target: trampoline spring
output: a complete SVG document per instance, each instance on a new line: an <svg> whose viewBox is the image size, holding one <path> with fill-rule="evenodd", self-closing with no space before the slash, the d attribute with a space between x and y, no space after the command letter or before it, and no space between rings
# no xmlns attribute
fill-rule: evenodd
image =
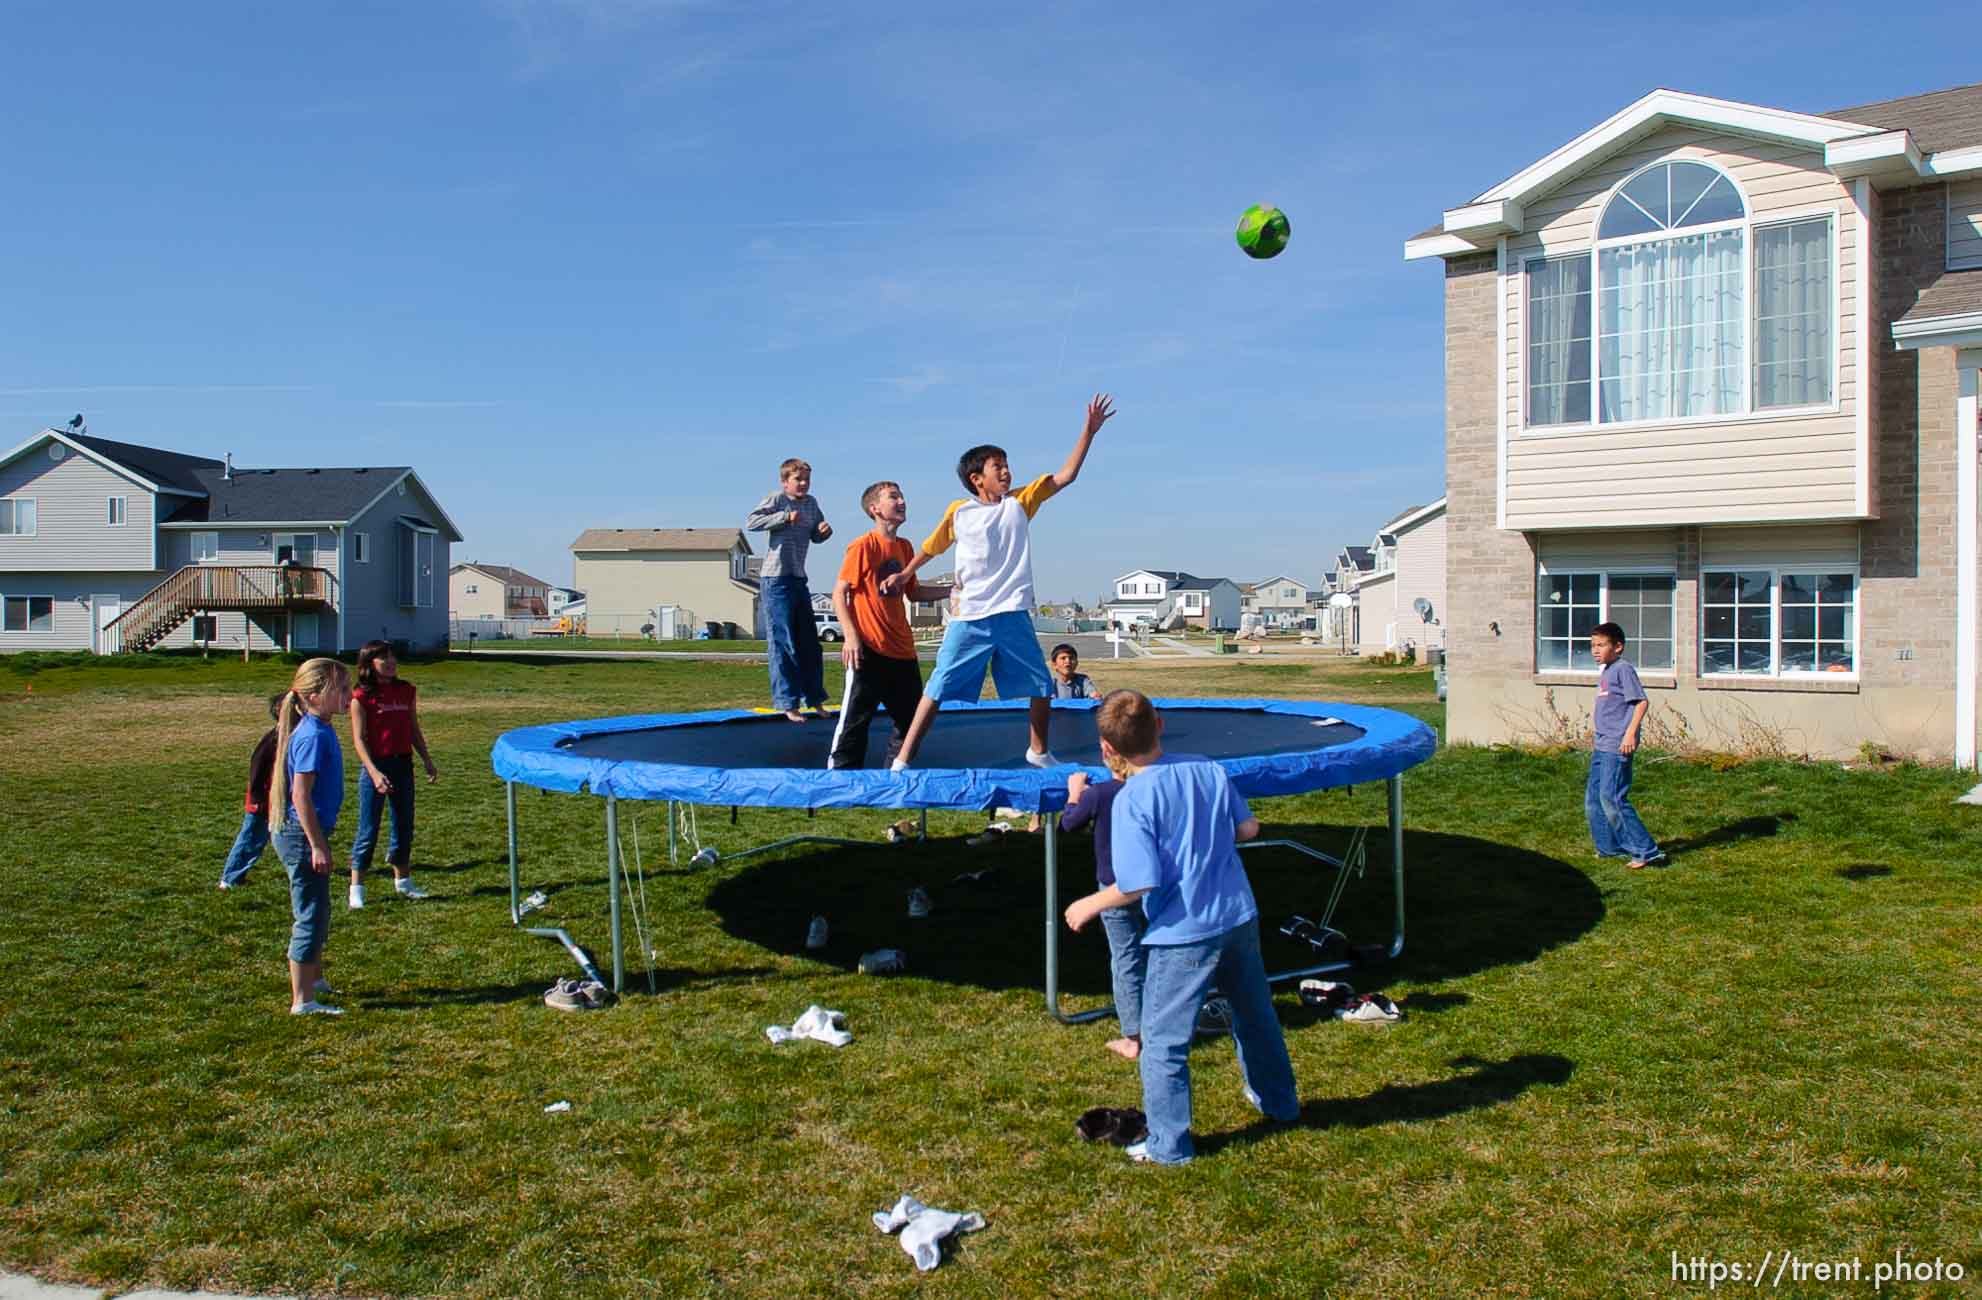
<svg viewBox="0 0 1982 1300"><path fill-rule="evenodd" d="M738 807L733 805L730 809L730 821L732 825L738 824L738 815L739 811Z"/></svg>

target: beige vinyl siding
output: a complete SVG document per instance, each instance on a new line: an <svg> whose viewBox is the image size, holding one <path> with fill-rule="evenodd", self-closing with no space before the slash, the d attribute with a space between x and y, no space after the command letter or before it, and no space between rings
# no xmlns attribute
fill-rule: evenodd
<svg viewBox="0 0 1982 1300"><path fill-rule="evenodd" d="M756 597L731 579L730 553L703 551L654 551L608 552L578 551L575 555L574 585L587 593L587 628L595 633L634 632L662 604L679 604L692 611L697 622L733 622L748 635L754 635Z"/></svg>
<svg viewBox="0 0 1982 1300"><path fill-rule="evenodd" d="M1397 574L1395 603L1400 639L1413 641L1426 648L1443 646L1446 584L1446 518L1442 509L1437 515L1398 535ZM1421 597L1428 600L1433 608L1433 622L1428 624L1416 613L1414 602Z"/></svg>
<svg viewBox="0 0 1982 1300"><path fill-rule="evenodd" d="M1832 571L1855 570L1859 562L1859 528L1854 524L1801 527L1737 528L1704 528L1700 535L1700 568L1705 569L1752 567L1807 568Z"/></svg>
<svg viewBox="0 0 1982 1300"><path fill-rule="evenodd" d="M1679 533L1673 529L1632 529L1612 532L1545 534L1538 538L1538 561L1541 574L1620 570L1675 571L1679 549Z"/></svg>
<svg viewBox="0 0 1982 1300"><path fill-rule="evenodd" d="M37 528L35 536L0 535L0 571L77 572L150 571L154 565L155 497L149 490L79 453L68 451L60 462L49 460L46 444L33 448L0 468L0 498L30 498L36 501ZM115 527L108 525L108 499L114 495L126 498L126 523Z"/></svg>
<svg viewBox="0 0 1982 1300"><path fill-rule="evenodd" d="M1947 188L1948 210L1947 252L1946 267L1951 270L1982 269L1982 178L1950 183Z"/></svg>
<svg viewBox="0 0 1982 1300"><path fill-rule="evenodd" d="M1502 304L1505 322L1506 527L1531 531L1613 525L1758 522L1856 517L1858 368L1856 354L1859 223L1849 190L1825 169L1821 152L1795 145L1740 139L1687 127L1668 127L1569 182L1565 188L1526 206L1528 232L1509 241ZM1725 170L1742 189L1754 221L1765 223L1778 216L1832 214L1835 246L1835 410L1789 417L1772 413L1692 423L1634 423L1565 431L1524 429L1525 263L1536 257L1588 252L1603 205L1620 182L1650 163L1677 159L1704 161ZM1753 311L1752 240L1746 255L1751 272L1744 300ZM1743 363L1753 368L1753 324Z"/></svg>

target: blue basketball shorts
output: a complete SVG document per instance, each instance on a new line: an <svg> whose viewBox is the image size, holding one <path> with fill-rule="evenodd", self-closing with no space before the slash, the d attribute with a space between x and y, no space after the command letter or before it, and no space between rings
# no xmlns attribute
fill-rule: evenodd
<svg viewBox="0 0 1982 1300"><path fill-rule="evenodd" d="M972 702L979 699L988 663L998 699L1004 700L1053 696L1052 680L1029 615L1022 611L1011 611L966 621L954 621L947 627L934 668L924 687L923 695L941 702L954 700Z"/></svg>

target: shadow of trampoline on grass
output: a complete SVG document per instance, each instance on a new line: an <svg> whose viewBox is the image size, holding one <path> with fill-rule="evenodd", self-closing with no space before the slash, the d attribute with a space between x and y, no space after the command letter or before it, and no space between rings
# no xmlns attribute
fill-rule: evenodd
<svg viewBox="0 0 1982 1300"><path fill-rule="evenodd" d="M1499 1061L1472 1057L1457 1058L1449 1064L1466 1072L1427 1083L1386 1086L1362 1097L1304 1099L1298 1119L1285 1126L1263 1120L1240 1130L1194 1137L1197 1154L1209 1155L1224 1147L1245 1144L1266 1138L1283 1128L1365 1128L1438 1119L1508 1103L1536 1086L1560 1086L1572 1076L1574 1063L1556 1054L1520 1054Z"/></svg>
<svg viewBox="0 0 1982 1300"><path fill-rule="evenodd" d="M707 900L725 933L775 952L804 956L852 971L862 951L893 947L906 951L908 975L992 990L1041 989L1046 919L1040 837L1016 831L978 848L957 836L914 845L819 849L758 861L718 880ZM1426 831L1406 831L1405 954L1345 974L1360 989L1377 989L1394 980L1445 981L1499 966L1528 962L1593 930L1605 912L1599 889L1581 869L1545 855L1473 837ZM1336 871L1289 849L1260 848L1243 857L1260 908L1263 951L1270 971L1315 964L1311 949L1277 932L1292 914L1320 919ZM1107 948L1097 925L1078 935L1067 932L1059 915L1067 904L1095 888L1091 841L1082 835L1060 837L1059 892L1051 913L1059 935L1061 989L1074 998L1109 995ZM1393 910L1387 839L1374 834L1364 876L1350 880L1334 923L1356 944L1387 944L1392 932ZM1349 827L1280 823L1267 833L1339 854L1349 836ZM823 952L803 952L807 923L814 914L828 918L831 939ZM907 916L907 892L917 885L928 889L935 907L927 918Z"/></svg>

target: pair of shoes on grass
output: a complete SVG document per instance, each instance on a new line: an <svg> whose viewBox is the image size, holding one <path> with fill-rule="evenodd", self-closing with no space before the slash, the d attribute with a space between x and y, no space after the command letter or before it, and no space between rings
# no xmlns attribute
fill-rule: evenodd
<svg viewBox="0 0 1982 1300"><path fill-rule="evenodd" d="M544 1004L555 1009L571 1011L601 1010L609 1004L611 996L600 981L581 981L575 978L565 978L555 982L544 996Z"/></svg>
<svg viewBox="0 0 1982 1300"><path fill-rule="evenodd" d="M1145 1114L1138 1109L1096 1106L1086 1111L1075 1122L1076 1131L1082 1139L1090 1142L1105 1141L1114 1145L1126 1147L1141 1141L1147 1136L1147 1123Z"/></svg>
<svg viewBox="0 0 1982 1300"><path fill-rule="evenodd" d="M396 878L394 885L394 892L398 897L411 901L426 900L432 896L415 884L411 876ZM367 906L366 890L363 884L354 884L349 887L347 902L349 910L361 910Z"/></svg>
<svg viewBox="0 0 1982 1300"><path fill-rule="evenodd" d="M1626 864L1629 870L1640 870L1654 866L1662 866L1669 863L1669 857L1664 851L1655 849L1652 854L1642 859L1634 859Z"/></svg>
<svg viewBox="0 0 1982 1300"><path fill-rule="evenodd" d="M1337 1019L1350 1023L1381 1024L1399 1022L1403 1017L1403 1012L1393 1001L1383 994L1369 994L1358 997L1348 1005L1335 1009L1334 1014Z"/></svg>

